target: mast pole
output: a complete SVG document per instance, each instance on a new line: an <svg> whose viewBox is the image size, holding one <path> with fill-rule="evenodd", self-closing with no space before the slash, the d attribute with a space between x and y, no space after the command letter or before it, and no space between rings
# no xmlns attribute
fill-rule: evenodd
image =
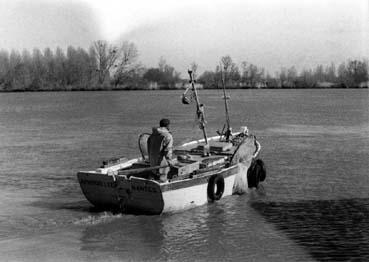
<svg viewBox="0 0 369 262"><path fill-rule="evenodd" d="M227 98L225 88L225 77L222 69L221 71L221 75L223 91L223 96L225 108L226 121L227 129L225 133L226 141L228 142L231 134L231 130L229 114L228 107Z"/></svg>
<svg viewBox="0 0 369 262"><path fill-rule="evenodd" d="M202 104L200 104L198 96L196 87L195 86L195 79L194 81L192 70L188 70L188 73L190 77L190 82L193 90L197 108L197 115L200 120L200 129L202 129L205 142L206 145L208 145L208 141L206 132L206 128L205 123L206 123L205 118L204 108Z"/></svg>

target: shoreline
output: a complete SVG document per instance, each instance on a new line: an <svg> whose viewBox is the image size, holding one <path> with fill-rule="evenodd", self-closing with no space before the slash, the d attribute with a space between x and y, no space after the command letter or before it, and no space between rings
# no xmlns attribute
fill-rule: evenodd
<svg viewBox="0 0 369 262"><path fill-rule="evenodd" d="M150 91L148 92L158 91L163 92L161 91L186 90L184 89L173 88L163 89L154 89L132 88L116 88L112 89L100 88L95 89L56 89L52 90L52 89L29 90L0 90L0 93L23 93L46 92L87 92L116 91ZM327 89L368 89L368 87L336 87L332 88L316 87L287 88L279 87L274 88L273 86L269 88L226 88L229 90L299 90L304 89L308 90ZM218 90L221 88L204 88L198 90Z"/></svg>

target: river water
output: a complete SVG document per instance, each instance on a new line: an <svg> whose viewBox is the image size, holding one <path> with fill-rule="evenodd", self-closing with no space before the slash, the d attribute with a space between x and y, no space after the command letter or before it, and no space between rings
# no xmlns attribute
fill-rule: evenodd
<svg viewBox="0 0 369 262"><path fill-rule="evenodd" d="M162 117L170 117L176 145L202 136L194 123L194 105L186 106L180 103L181 91L153 91L9 93L0 93L0 261L233 261L369 261L369 90L327 90L230 90L231 125L236 129L246 124L262 145L261 157L267 165L267 177L262 187L241 196L226 197L217 202L182 212L157 216L144 216L124 215L94 209L84 198L76 178L77 171L93 169L99 166L102 160L117 156L138 157L137 138L139 133L150 131ZM216 90L200 90L200 100L205 104L209 136L224 124L224 113L221 92Z"/></svg>

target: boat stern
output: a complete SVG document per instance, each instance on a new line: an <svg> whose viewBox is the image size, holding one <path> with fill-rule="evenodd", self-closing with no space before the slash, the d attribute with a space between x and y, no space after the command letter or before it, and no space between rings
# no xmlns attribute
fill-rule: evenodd
<svg viewBox="0 0 369 262"><path fill-rule="evenodd" d="M118 210L125 213L154 214L159 214L162 212L164 204L162 194L159 183L155 181L132 176L128 178L126 176L110 175L102 174L95 172L78 172L77 177L83 193L89 202L95 206L100 208L107 209Z"/></svg>

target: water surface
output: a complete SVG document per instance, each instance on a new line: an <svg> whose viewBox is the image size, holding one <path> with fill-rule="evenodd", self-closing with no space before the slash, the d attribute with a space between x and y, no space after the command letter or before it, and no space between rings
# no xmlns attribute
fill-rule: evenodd
<svg viewBox="0 0 369 262"><path fill-rule="evenodd" d="M136 157L139 153L137 146L138 133L150 131L163 116L171 119L176 145L202 136L194 123L194 105L186 106L180 103L181 91L169 91L21 93L0 94L0 245L1 261L82 261L163 260L186 261L190 260L281 261L369 260L369 224L369 160L369 101L368 90L341 90L230 90L231 125L236 129L245 124L257 136L262 145L261 157L267 165L267 177L262 189L250 191L247 195L227 197L218 202L183 212L158 216L139 216L114 214L92 208L81 193L76 176L76 171L94 169L105 159L117 156ZM224 113L220 90L201 91L200 100L205 104L209 135L213 135L224 124Z"/></svg>

